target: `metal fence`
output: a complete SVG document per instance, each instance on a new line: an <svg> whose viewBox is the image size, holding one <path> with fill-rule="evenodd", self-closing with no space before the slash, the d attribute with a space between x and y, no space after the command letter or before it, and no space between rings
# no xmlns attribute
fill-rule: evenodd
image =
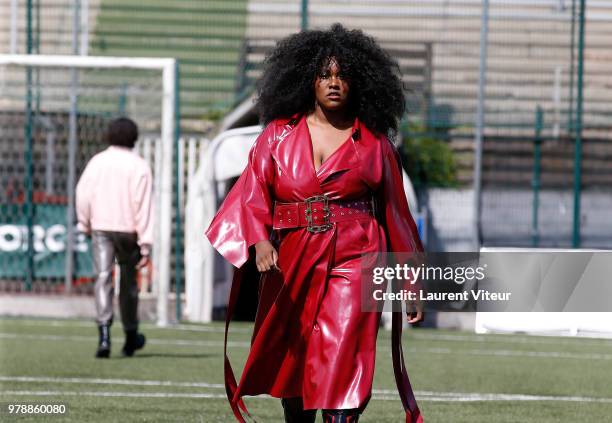
<svg viewBox="0 0 612 423"><path fill-rule="evenodd" d="M6 291L21 291L64 292L67 288L78 292L90 292L93 275L89 241L81 234L76 234L73 254L72 285L66 285L66 235L71 212L69 206L71 188L91 157L107 147L103 135L111 119L120 115L129 115L139 124L141 135L135 149L150 165L154 175L155 199L158 222L159 214L162 156L161 127L161 73L142 71L121 72L122 77L117 80L117 71L98 69L81 70L77 74L78 85L70 88L70 73L67 68L47 67L29 69L40 78L28 91L26 81L27 67L0 66L0 91L3 100L0 106L0 176L3 188L0 194L0 289ZM179 217L183 214L187 183L196 171L203 150L208 140L200 136L183 137L178 140L177 179L174 186L178 191ZM75 111L77 141L74 156L70 156L70 97L72 88L79 104ZM141 274L142 292L153 292L157 289L152 283L153 267ZM126 88L131 93L129 102L124 97ZM139 83L128 83L130 74ZM33 234L30 246L28 233Z"/></svg>
<svg viewBox="0 0 612 423"><path fill-rule="evenodd" d="M278 39L304 28L326 28L335 22L361 29L376 38L398 61L404 75L408 112L402 126L405 167L416 185L421 205L429 217L427 246L433 250L470 250L482 245L612 247L612 227L607 220L612 174L610 163L612 56L609 49L612 36L612 0L550 0L248 0L148 0L2 0L0 4L0 53L81 54L116 56L178 57L180 72L181 128L183 133L206 134L228 111L251 94L265 55ZM60 180L49 168L65 169L66 150L46 148L51 139L61 140L65 112L50 112L41 106L34 120L35 155L40 154L38 191L44 192ZM22 185L24 109L3 107L3 135L8 140L2 147L4 186ZM145 109L139 89L130 84L115 84L109 110ZM79 103L78 120L88 135L105 124L103 115L87 113L85 97ZM3 199L4 215L20 215L14 199ZM83 146L76 164L78 171L93 151ZM34 72L31 83L42 88L51 82ZM81 85L95 87L98 82L83 76ZM177 166L188 167L190 162L179 160Z"/></svg>
<svg viewBox="0 0 612 423"><path fill-rule="evenodd" d="M312 1L308 2L308 27L324 28L337 21L370 33L399 60L400 65L420 66L426 82L407 94L409 109L405 124L404 141L408 170L419 191L422 205L429 209L431 220L429 247L435 249L473 249L480 245L575 246L606 248L612 246L612 226L607 223L602 205L606 204L612 175L606 160L609 153L611 92L607 87L612 69L609 47L612 34L612 1L587 2L550 0L530 1L519 0L393 1ZM300 27L304 2L253 1L249 3L248 37L254 39L284 36ZM420 44L430 50L429 59L422 61L413 52L403 56L394 47Z"/></svg>
<svg viewBox="0 0 612 423"><path fill-rule="evenodd" d="M141 57L175 57L181 64L180 92L182 121L187 130L203 130L202 121L220 116L230 108L234 101L236 77L241 45L244 36L247 0L146 0L1 0L0 5L0 53L24 54L30 52L37 54L80 54L100 56Z"/></svg>
<svg viewBox="0 0 612 423"><path fill-rule="evenodd" d="M107 147L103 136L110 120L119 115L128 115L138 123L141 136L137 149L150 164L154 175L155 228L152 266L141 273L141 292L149 292L158 298L158 306L167 307L171 265L175 270L176 291L181 291L181 248L176 248L180 243L182 231L180 224L187 182L194 172L206 140L192 137L175 140L174 129L174 62L166 60L122 60L52 56L10 56L0 56L0 119L2 123L0 134L0 173L4 187L0 195L0 290L9 291L62 292L90 293L93 275L89 239L74 231L74 185L91 156ZM158 316L167 316L167 310L158 310ZM174 216L172 210L172 193L175 197ZM129 101L123 97L126 91L130 93ZM173 167L176 171L173 185Z"/></svg>
<svg viewBox="0 0 612 423"><path fill-rule="evenodd" d="M611 91L607 88L612 67L609 51L612 28L612 2L571 0L424 0L338 1L308 0L252 0L247 3L247 20L237 80L237 101L248 96L259 73L264 56L278 39L304 28L326 28L336 21L374 36L398 61L403 73L408 111L403 128L406 167L419 192L421 204L429 209L431 220L429 246L434 249L472 249L482 245L502 245L611 247L612 230L598 204L605 203L612 176L607 164Z"/></svg>

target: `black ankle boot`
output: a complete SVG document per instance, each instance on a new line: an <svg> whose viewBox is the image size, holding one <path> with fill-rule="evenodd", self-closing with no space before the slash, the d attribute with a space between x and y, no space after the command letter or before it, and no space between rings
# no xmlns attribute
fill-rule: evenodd
<svg viewBox="0 0 612 423"><path fill-rule="evenodd" d="M125 330L125 343L122 350L123 355L129 357L133 356L134 352L144 347L146 340L145 336L139 333L135 330Z"/></svg>
<svg viewBox="0 0 612 423"><path fill-rule="evenodd" d="M281 401L284 411L285 423L314 423L316 418L316 410L303 410L303 404L301 396L294 398L282 398Z"/></svg>
<svg viewBox="0 0 612 423"><path fill-rule="evenodd" d="M322 410L323 423L357 423L360 415L358 409L350 409L346 410Z"/></svg>
<svg viewBox="0 0 612 423"><path fill-rule="evenodd" d="M99 337L99 343L98 348L96 354L96 358L109 358L110 354L110 347L111 343L110 338L110 325L98 325Z"/></svg>

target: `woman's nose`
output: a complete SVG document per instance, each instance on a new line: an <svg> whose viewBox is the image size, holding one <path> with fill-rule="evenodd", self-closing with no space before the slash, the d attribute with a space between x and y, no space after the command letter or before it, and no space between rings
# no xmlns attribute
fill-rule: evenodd
<svg viewBox="0 0 612 423"><path fill-rule="evenodd" d="M341 78L335 75L331 75L329 79L330 86L331 85L339 86L340 84Z"/></svg>

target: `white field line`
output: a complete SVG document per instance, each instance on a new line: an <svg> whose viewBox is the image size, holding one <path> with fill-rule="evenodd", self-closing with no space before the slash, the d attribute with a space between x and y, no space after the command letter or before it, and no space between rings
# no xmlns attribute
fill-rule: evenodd
<svg viewBox="0 0 612 423"><path fill-rule="evenodd" d="M607 403L612 404L612 398L583 397L579 396L545 396L537 395L515 394L483 393L464 393L444 392L416 391L415 394L420 401L445 402L472 402L495 401L510 401L514 402L521 401L547 401L597 403ZM382 395L373 394L373 399L382 400L397 400L398 396Z"/></svg>
<svg viewBox="0 0 612 423"><path fill-rule="evenodd" d="M408 353L439 354L443 355L468 356L515 357L532 358L543 358L547 359L551 358L585 360L612 360L612 354L598 353L574 353L555 351L536 351L514 350L476 349L428 348L420 348L408 347L403 350ZM94 338L86 336L39 335L7 333L0 333L0 339L15 339L22 340L26 339L35 340L58 341L74 341L91 343ZM189 346L223 348L223 341L204 341L188 340L166 339L147 339L148 344L156 345ZM228 341L228 347L235 348L250 348L250 342L244 342ZM378 347L378 352L389 352L389 348L385 347Z"/></svg>
<svg viewBox="0 0 612 423"><path fill-rule="evenodd" d="M477 393L464 393L446 392L416 391L416 395L420 401L451 402L515 401L551 401L597 403L612 403L612 398L605 398L570 396L546 396L515 394ZM6 390L0 392L3 395L26 396L82 396L105 397L152 398L202 398L225 399L227 395L212 393L187 393L165 392L127 392L105 391L91 391L31 390ZM382 395L374 393L371 399L385 401L399 401L399 396L395 395ZM261 395L250 398L259 399L273 399L268 395Z"/></svg>
<svg viewBox="0 0 612 423"><path fill-rule="evenodd" d="M82 396L105 397L115 397L160 398L221 398L226 399L226 395L222 394L200 393L181 393L159 392L133 392L85 391L19 391L21 390L14 391L8 390L6 391L0 391L0 394L4 395L27 396Z"/></svg>
<svg viewBox="0 0 612 423"><path fill-rule="evenodd" d="M73 378L51 377L42 377L38 376L34 377L26 376L0 376L0 381L9 382L34 383L67 383L90 384L128 385L129 386L158 386L181 387L207 388L218 389L225 389L224 384L215 384L203 382L181 382L167 381L145 380L122 379L108 378Z"/></svg>
<svg viewBox="0 0 612 423"><path fill-rule="evenodd" d="M16 323L20 325L38 327L42 326L49 327L78 327L95 328L96 326L94 322L77 321L69 320L41 320L19 319L0 319L0 322ZM148 323L141 323L139 327L149 330L159 330L163 331L170 330L193 332L224 333L224 327L220 327L200 325L192 325L180 324L170 325L166 327L161 327ZM237 327L230 327L230 333L251 333L253 329Z"/></svg>
<svg viewBox="0 0 612 423"><path fill-rule="evenodd" d="M575 345L612 346L612 340L602 339L572 338L549 335L527 336L496 334L479 335L475 334L451 334L419 333L415 331L408 331L405 336L408 340L412 338L421 340L459 342L492 343L525 344L568 345ZM32 326L73 327L80 327L95 328L95 324L91 322L64 320L6 319L0 318L0 322L18 323L19 325ZM191 332L224 333L224 328L204 325L195 325L177 324L166 327L161 327L148 323L140 324L143 329L164 331L173 330ZM230 327L230 333L252 333L252 328Z"/></svg>
<svg viewBox="0 0 612 423"><path fill-rule="evenodd" d="M578 345L601 346L608 347L612 346L612 340L604 339L581 338L571 337L573 338L548 335L527 336L491 334L485 335L451 334L417 333L410 331L407 337L422 340L460 342L495 343L526 344L563 345Z"/></svg>
<svg viewBox="0 0 612 423"><path fill-rule="evenodd" d="M94 338L86 336L41 335L20 334L10 333L0 333L0 339L28 339L35 340L58 341L75 341L91 343ZM223 347L223 341L204 341L188 340L166 339L153 339L147 338L147 343L155 345L195 346L204 347ZM228 341L228 347L246 348L250 348L250 342L242 342Z"/></svg>
<svg viewBox="0 0 612 423"><path fill-rule="evenodd" d="M547 396L518 394L484 393L443 392L431 391L416 391L416 395L425 400L436 401L557 401L592 402L612 403L612 398L605 398L573 396ZM0 381L28 383L41 383L48 382L58 384L68 383L87 384L106 384L110 385L186 387L217 389L223 390L225 385L203 382L185 382L150 380L119 379L109 378L77 378L14 376L0 376ZM373 398L381 399L398 400L397 391L392 389L372 389ZM216 397L225 398L224 394ZM51 391L33 391L37 392L53 392ZM157 396L162 393L152 393ZM199 395L213 395L211 394L195 394ZM18 391L22 392L34 392L32 391ZM144 393L132 393L141 395ZM193 395L188 393L184 395Z"/></svg>
<svg viewBox="0 0 612 423"><path fill-rule="evenodd" d="M543 358L556 358L567 359L590 360L612 360L612 354L598 353L573 353L554 351L536 351L514 350L479 349L469 349L465 350L446 348L405 348L404 351L411 352L416 352L438 354L461 355L489 356L506 357L520 357Z"/></svg>

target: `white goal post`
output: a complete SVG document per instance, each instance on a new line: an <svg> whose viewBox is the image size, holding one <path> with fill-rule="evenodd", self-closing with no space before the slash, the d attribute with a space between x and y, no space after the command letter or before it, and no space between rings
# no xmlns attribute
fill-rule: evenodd
<svg viewBox="0 0 612 423"><path fill-rule="evenodd" d="M177 78L176 60L172 58L139 58L48 55L5 55L0 55L0 66L11 66L39 68L90 69L145 70L160 71L162 75L162 98L160 131L161 139L161 159L157 189L158 203L154 206L159 208L156 213L160 220L156 224L156 236L154 242L154 271L153 280L157 290L157 325L164 326L168 324L168 303L171 265L172 205L173 155L177 132L176 124ZM73 229L67 227L68 234Z"/></svg>

